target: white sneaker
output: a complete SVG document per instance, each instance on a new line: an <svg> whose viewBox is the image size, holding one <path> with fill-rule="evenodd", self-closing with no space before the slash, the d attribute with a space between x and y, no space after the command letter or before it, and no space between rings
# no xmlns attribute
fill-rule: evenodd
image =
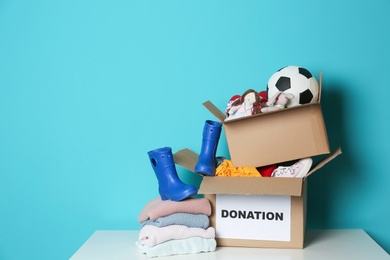
<svg viewBox="0 0 390 260"><path fill-rule="evenodd" d="M311 167L312 163L312 159L310 158L303 158L305 159L301 159L292 165L290 166L284 167L286 166L280 166L275 169L272 173L271 177L282 177L299 178L303 178L309 171Z"/></svg>

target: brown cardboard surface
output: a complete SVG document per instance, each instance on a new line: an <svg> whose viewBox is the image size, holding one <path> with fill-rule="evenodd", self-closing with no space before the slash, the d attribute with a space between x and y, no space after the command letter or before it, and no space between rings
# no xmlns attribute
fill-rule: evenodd
<svg viewBox="0 0 390 260"><path fill-rule="evenodd" d="M180 150L173 154L174 162L179 165L192 172L194 172L195 166L197 162L199 155L194 152L191 150L187 148Z"/></svg>
<svg viewBox="0 0 390 260"><path fill-rule="evenodd" d="M320 161L320 162L313 166L312 167L310 171L306 174L305 178L306 178L321 168L329 162L335 158L342 153L340 146L339 148L334 151L328 156L324 159Z"/></svg>
<svg viewBox="0 0 390 260"><path fill-rule="evenodd" d="M258 177L224 177L220 176L216 177L204 176L198 192L201 194L238 194L275 195L284 195L301 196L302 192L303 178L280 178Z"/></svg>
<svg viewBox="0 0 390 260"><path fill-rule="evenodd" d="M278 163L323 154L329 153L329 147L325 124L323 119L321 107L319 103L315 103L306 105L294 107L280 111L260 114L258 115L225 122L224 127L231 160L235 166L246 166L248 165L256 167Z"/></svg>
<svg viewBox="0 0 390 260"><path fill-rule="evenodd" d="M207 101L203 103L203 107L204 106L217 118L223 123L223 122L225 119L226 115L219 110L212 102L208 101Z"/></svg>
<svg viewBox="0 0 390 260"><path fill-rule="evenodd" d="M319 74L319 95L318 100L320 103L321 99L322 89L322 84L323 74L321 71Z"/></svg>

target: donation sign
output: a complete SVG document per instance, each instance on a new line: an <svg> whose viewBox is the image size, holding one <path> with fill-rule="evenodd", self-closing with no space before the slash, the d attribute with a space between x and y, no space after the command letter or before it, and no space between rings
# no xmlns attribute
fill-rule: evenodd
<svg viewBox="0 0 390 260"><path fill-rule="evenodd" d="M258 240L283 241L290 241L291 231L291 196L257 195L242 195L218 194L216 197L216 238L223 238Z"/></svg>

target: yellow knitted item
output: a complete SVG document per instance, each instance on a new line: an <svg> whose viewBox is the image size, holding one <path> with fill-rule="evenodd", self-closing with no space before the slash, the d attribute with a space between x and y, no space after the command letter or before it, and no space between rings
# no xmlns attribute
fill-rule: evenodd
<svg viewBox="0 0 390 260"><path fill-rule="evenodd" d="M251 177L262 177L258 170L254 167L249 166L239 167L235 167L230 160L225 159L217 168L216 171L215 176L230 176Z"/></svg>

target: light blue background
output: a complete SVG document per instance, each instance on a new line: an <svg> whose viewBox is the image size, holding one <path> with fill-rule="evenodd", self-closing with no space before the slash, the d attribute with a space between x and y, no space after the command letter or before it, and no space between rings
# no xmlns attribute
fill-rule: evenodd
<svg viewBox="0 0 390 260"><path fill-rule="evenodd" d="M344 153L312 176L309 181L308 228L358 228L367 231L386 251L390 253L389 156L389 120L390 0L368 1L120 1L43 1L1 0L0 5L0 259L68 259L96 229L138 229L137 215L149 200L158 196L157 181L147 156L147 151L168 145L175 151L187 147L199 153L204 119L216 119L200 104L209 99L222 109L233 94L240 94L249 88L264 90L269 77L278 69L287 65L301 65L316 75L323 71L323 90L322 103L331 149L341 146ZM183 181L198 185L201 178L179 167L178 172ZM228 156L224 134L217 154Z"/></svg>

